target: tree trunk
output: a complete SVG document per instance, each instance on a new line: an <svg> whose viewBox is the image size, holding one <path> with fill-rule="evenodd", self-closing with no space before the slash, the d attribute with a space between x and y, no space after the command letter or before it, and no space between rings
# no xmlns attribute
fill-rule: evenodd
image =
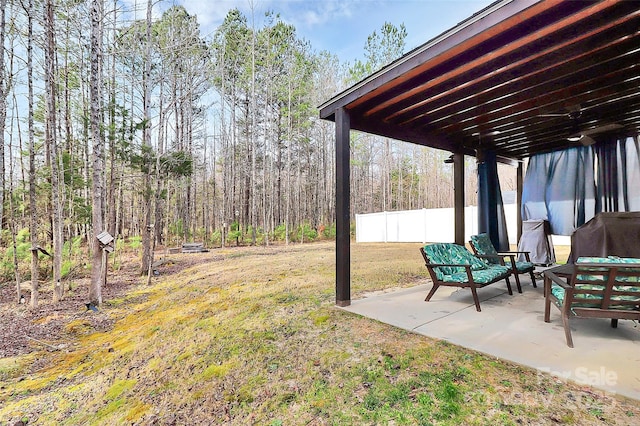
<svg viewBox="0 0 640 426"><path fill-rule="evenodd" d="M62 248L62 208L60 198L61 187L59 165L59 159L56 135L56 100L55 67L55 51L54 6L52 0L47 0L45 8L45 93L46 112L45 117L45 143L49 146L50 154L51 178L52 222L53 246L53 301L58 302L64 297L64 289L61 282Z"/></svg>
<svg viewBox="0 0 640 426"><path fill-rule="evenodd" d="M28 133L29 167L29 227L31 246L31 297L30 304L32 308L36 308L38 304L39 288L39 274L38 239L38 216L36 198L36 179L34 132L33 89L33 17L33 0L29 0L27 13L27 28L28 32L27 47L27 72L28 94Z"/></svg>
<svg viewBox="0 0 640 426"><path fill-rule="evenodd" d="M155 216L153 233L155 237L152 249L156 244L160 245L164 244L164 207L166 203L162 196L164 188L164 179L160 179L159 172L156 177L157 182L154 200L155 204L154 209ZM159 160L165 152L164 142L165 138L165 113L163 103L163 81L161 78L159 90L159 115L158 124L157 147L157 154ZM159 170L159 163L156 163L157 173Z"/></svg>
<svg viewBox="0 0 640 426"><path fill-rule="evenodd" d="M151 29L152 1L148 0L147 6L146 23L146 39L143 78L143 112L144 116L143 139L143 147L151 151L150 114L150 97L151 49ZM147 170L144 174L143 192L142 196L143 200L143 217L144 223L141 231L142 235L142 245L143 249L141 267L141 275L148 274L151 260L151 211L152 206L151 183L150 171L153 165L148 162L146 164Z"/></svg>
<svg viewBox="0 0 640 426"><path fill-rule="evenodd" d="M7 109L7 100L8 96L7 89L7 81L10 76L8 75L5 67L4 54L5 32L5 25L6 17L5 13L6 7L6 0L0 0L0 87L0 228L4 228L4 217L5 181L5 163L4 159L5 151L5 132Z"/></svg>
<svg viewBox="0 0 640 426"><path fill-rule="evenodd" d="M90 91L90 120L92 144L92 164L93 168L92 179L92 223L93 227L92 252L92 264L91 281L89 293L89 303L95 306L102 305L103 270L106 274L106 267L103 263L103 256L101 244L97 237L104 229L103 211L104 189L104 146L101 127L102 66L102 38L103 0L92 0L90 13L91 21L91 60Z"/></svg>
<svg viewBox="0 0 640 426"><path fill-rule="evenodd" d="M251 124L249 144L250 146L251 178L250 189L248 187L247 191L250 191L250 217L249 222L251 225L251 239L252 245L256 245L257 220L256 201L257 196L256 191L256 171L257 127L256 116L257 112L256 77L256 31L254 26L252 33L251 52ZM252 26L254 21L253 19L253 6L252 8ZM254 5L252 1L251 6Z"/></svg>
<svg viewBox="0 0 640 426"><path fill-rule="evenodd" d="M16 235L17 231L17 227L13 202L14 195L13 190L14 186L13 153L13 134L11 134L9 138L9 198L8 196L9 204L9 219L11 231L13 250L14 275L17 293L16 295L18 304L22 302L21 279L19 264L17 242ZM19 123L20 119L19 115L16 110L15 116L17 121L17 130L18 138L21 137L20 127ZM12 74L12 69L10 69L10 75Z"/></svg>
<svg viewBox="0 0 640 426"><path fill-rule="evenodd" d="M109 169L109 175L107 189L106 224L105 229L117 238L116 219L116 146L117 135L116 122L117 101L116 98L116 58L112 54L111 59L109 97L110 97L109 108ZM118 9L117 4L117 0L113 0L113 26L111 30L113 37L117 36L118 29L117 24L117 15ZM122 125L124 128L124 121Z"/></svg>

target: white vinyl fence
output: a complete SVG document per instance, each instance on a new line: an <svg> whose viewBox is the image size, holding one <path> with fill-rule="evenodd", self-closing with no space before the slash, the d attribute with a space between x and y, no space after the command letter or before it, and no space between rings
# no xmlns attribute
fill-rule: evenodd
<svg viewBox="0 0 640 426"><path fill-rule="evenodd" d="M455 235L454 230L454 208L443 208L441 209L429 209L361 214L356 214L356 242L415 242L419 243L436 242L454 242ZM510 244L517 245L517 215L516 204L504 204L507 227ZM477 212L477 206L467 206L465 210L465 241L469 241L469 237L478 233ZM552 236L554 245L570 245L570 237L564 236Z"/></svg>

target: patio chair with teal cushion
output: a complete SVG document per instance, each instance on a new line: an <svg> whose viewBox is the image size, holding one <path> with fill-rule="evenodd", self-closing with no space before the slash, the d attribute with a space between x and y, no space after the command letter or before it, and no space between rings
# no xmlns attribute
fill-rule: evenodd
<svg viewBox="0 0 640 426"><path fill-rule="evenodd" d="M532 281L533 287L537 288L536 282L534 274L535 265L530 261L529 252L516 251L498 252L493 245L488 234L482 233L480 234L471 236L470 245L476 255L481 258L492 264L505 264L510 267L515 278L518 292L522 293L519 275L529 273ZM516 256L520 254L524 254L526 261L516 261Z"/></svg>
<svg viewBox="0 0 640 426"><path fill-rule="evenodd" d="M420 248L423 257L433 283L432 287L425 300L429 301L440 286L450 286L466 288L470 288L477 312L481 311L479 300L476 290L501 280L505 279L509 295L513 295L509 279L512 270L508 266L489 264L476 257L463 246L451 243L434 243Z"/></svg>
<svg viewBox="0 0 640 426"><path fill-rule="evenodd" d="M569 318L574 316L578 317L611 319L611 327L616 328L620 319L640 320L640 258L606 257L579 257L571 268L573 270L568 280L556 275L553 268L545 272L545 307L544 322L550 322L550 307L552 303L560 309L567 346L573 347Z"/></svg>

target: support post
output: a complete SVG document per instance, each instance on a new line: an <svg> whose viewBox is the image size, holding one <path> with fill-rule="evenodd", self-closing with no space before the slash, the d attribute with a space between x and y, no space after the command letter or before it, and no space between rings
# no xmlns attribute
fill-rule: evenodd
<svg viewBox="0 0 640 426"><path fill-rule="evenodd" d="M343 108L335 110L336 142L336 305L341 306L350 306L350 301L350 118L348 112Z"/></svg>
<svg viewBox="0 0 640 426"><path fill-rule="evenodd" d="M519 160L516 173L516 210L517 232L517 242L519 242L522 234L522 205L523 183L523 162Z"/></svg>
<svg viewBox="0 0 640 426"><path fill-rule="evenodd" d="M465 244L465 216L464 211L465 207L464 176L464 154L460 153L453 153L454 175L454 184L455 236L454 241L456 244L463 245Z"/></svg>

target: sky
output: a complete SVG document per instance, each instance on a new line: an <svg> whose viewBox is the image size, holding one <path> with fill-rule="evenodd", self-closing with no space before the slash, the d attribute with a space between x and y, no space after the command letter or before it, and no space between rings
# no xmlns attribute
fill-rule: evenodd
<svg viewBox="0 0 640 426"><path fill-rule="evenodd" d="M398 27L403 23L407 29L406 48L407 52L433 38L491 4L494 0L174 0L175 4L182 4L190 14L197 15L203 37L210 37L221 23L229 10L236 7L246 16L250 26L253 15L256 28L262 28L264 13L270 11L280 15L284 22L294 25L299 37L308 40L316 53L325 50L338 56L342 63L353 63L357 59L364 60L364 47L368 36L375 31L379 31L386 21ZM170 2L163 2L166 9Z"/></svg>

